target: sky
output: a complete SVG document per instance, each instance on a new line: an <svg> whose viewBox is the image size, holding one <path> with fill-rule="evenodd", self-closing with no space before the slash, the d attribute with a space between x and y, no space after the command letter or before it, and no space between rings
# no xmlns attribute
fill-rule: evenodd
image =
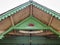
<svg viewBox="0 0 60 45"><path fill-rule="evenodd" d="M30 0L0 0L0 14L1 14L13 8L26 2ZM38 3L51 9L59 13L60 13L60 0L32 0Z"/></svg>

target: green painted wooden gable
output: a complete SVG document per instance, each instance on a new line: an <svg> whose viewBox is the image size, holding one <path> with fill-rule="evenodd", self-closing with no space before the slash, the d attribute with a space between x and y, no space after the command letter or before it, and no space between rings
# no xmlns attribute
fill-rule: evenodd
<svg viewBox="0 0 60 45"><path fill-rule="evenodd" d="M14 27L14 29L21 30L30 30L28 29L33 30L48 30L50 28L48 26L44 24L34 17L33 16L29 16L29 17L22 21ZM30 24L31 24L31 25L30 26Z"/></svg>
<svg viewBox="0 0 60 45"><path fill-rule="evenodd" d="M42 22L31 16L27 18L18 24L16 24L16 25L11 27L3 33L0 34L0 39L2 39L3 38L5 34L9 33L9 32L14 30L14 29L18 30L23 29L21 30L28 29L37 30L35 29L40 30L49 30L54 33L58 35L59 37L60 35L60 33L56 31L52 28L42 23ZM30 3L29 1L15 8L8 11L7 12L0 15L0 21L1 21L6 18L12 15L25 8L30 5L33 5L38 8L51 15L51 16L55 16L54 17L59 19L60 21L60 14L54 11L43 6L33 1L31 2ZM35 26L29 26L29 24L33 24Z"/></svg>
<svg viewBox="0 0 60 45"><path fill-rule="evenodd" d="M4 34L5 35L14 30L31 30L29 29L34 30L48 30L59 36L60 36L60 33L56 31L52 28L49 26L48 26L40 21L34 17L33 16L29 16L29 17L25 19L19 23L14 26L10 27L9 29L4 32L0 34L0 39L4 38ZM33 26L29 26L29 24L33 24Z"/></svg>

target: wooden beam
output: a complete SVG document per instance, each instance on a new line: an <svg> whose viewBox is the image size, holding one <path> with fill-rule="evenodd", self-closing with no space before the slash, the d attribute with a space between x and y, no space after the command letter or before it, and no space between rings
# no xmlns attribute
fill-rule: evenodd
<svg viewBox="0 0 60 45"><path fill-rule="evenodd" d="M52 15L49 21L48 26L50 26L52 22L53 18L53 17Z"/></svg>
<svg viewBox="0 0 60 45"><path fill-rule="evenodd" d="M30 15L33 15L33 5L30 5L29 9Z"/></svg>
<svg viewBox="0 0 60 45"><path fill-rule="evenodd" d="M10 17L11 21L13 27L14 25L13 17L11 15Z"/></svg>
<svg viewBox="0 0 60 45"><path fill-rule="evenodd" d="M37 36L43 36L52 35L53 33L48 31L48 32L36 33L37 34L33 33L30 35L35 36L33 35ZM15 35L20 35L18 36L22 35L26 35L27 36L31 34L27 33L23 33L19 32L20 33L12 33L14 32L8 34Z"/></svg>
<svg viewBox="0 0 60 45"><path fill-rule="evenodd" d="M14 25L14 21L12 16L10 16L11 21L12 25L13 27ZM11 32L16 33L16 31L14 30Z"/></svg>
<svg viewBox="0 0 60 45"><path fill-rule="evenodd" d="M41 33L34 34L32 35L41 36L45 36L53 34L52 32L45 32Z"/></svg>

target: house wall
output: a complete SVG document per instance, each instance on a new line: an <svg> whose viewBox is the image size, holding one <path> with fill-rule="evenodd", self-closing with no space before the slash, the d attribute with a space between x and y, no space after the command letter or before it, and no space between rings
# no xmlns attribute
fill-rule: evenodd
<svg viewBox="0 0 60 45"><path fill-rule="evenodd" d="M29 7L26 8L20 11L15 14L12 15L12 19L14 24L16 24L22 20L29 16ZM0 28L1 32L3 30L7 30L11 25L12 27L12 22L10 17L9 17L5 19L0 22Z"/></svg>
<svg viewBox="0 0 60 45"><path fill-rule="evenodd" d="M52 27L60 32L60 20L59 20L55 18L53 18L51 25Z"/></svg>
<svg viewBox="0 0 60 45"><path fill-rule="evenodd" d="M43 11L39 9L34 6L30 5L32 6L29 6L26 8L20 11L15 14L12 15L13 23L16 24L26 18L30 15L32 15L44 23L48 25L52 16ZM12 27L12 23L10 17L9 17L5 19L0 22L0 30L5 30L9 28L11 25ZM55 29L59 31L60 31L60 20L57 19L53 17L53 18L50 25L51 26Z"/></svg>
<svg viewBox="0 0 60 45"><path fill-rule="evenodd" d="M12 16L15 24L19 22L29 16L29 7L26 8L18 12Z"/></svg>
<svg viewBox="0 0 60 45"><path fill-rule="evenodd" d="M38 18L39 20L46 24L48 24L51 17L50 15L43 11L35 7L33 7L33 13L34 17Z"/></svg>
<svg viewBox="0 0 60 45"><path fill-rule="evenodd" d="M0 31L2 31L8 29L11 25L11 21L9 17L5 19L0 22Z"/></svg>
<svg viewBox="0 0 60 45"><path fill-rule="evenodd" d="M35 17L44 23L48 25L50 21L51 21L50 26L59 31L60 31L60 20L59 20L54 17L53 16L52 21L51 18L52 16L49 14L48 14L45 12L39 9L34 6L33 7L33 16Z"/></svg>

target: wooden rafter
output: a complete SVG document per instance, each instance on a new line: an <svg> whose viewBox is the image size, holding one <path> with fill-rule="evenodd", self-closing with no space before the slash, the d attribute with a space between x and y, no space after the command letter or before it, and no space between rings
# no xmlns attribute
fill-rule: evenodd
<svg viewBox="0 0 60 45"><path fill-rule="evenodd" d="M52 22L53 18L53 17L52 15L49 21L48 26L50 26Z"/></svg>

